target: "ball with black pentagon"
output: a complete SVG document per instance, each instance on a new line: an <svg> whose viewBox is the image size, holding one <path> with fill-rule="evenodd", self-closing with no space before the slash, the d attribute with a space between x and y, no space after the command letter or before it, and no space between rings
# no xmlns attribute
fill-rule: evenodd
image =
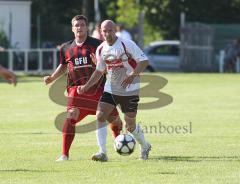
<svg viewBox="0 0 240 184"><path fill-rule="evenodd" d="M118 136L117 136L114 141L114 148L117 153L124 156L127 156L133 153L135 146L136 143L133 137L129 134L122 134Z"/></svg>

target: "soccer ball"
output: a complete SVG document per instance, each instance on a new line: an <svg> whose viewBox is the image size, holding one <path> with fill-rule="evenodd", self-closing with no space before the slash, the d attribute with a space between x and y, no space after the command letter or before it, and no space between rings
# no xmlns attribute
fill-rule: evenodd
<svg viewBox="0 0 240 184"><path fill-rule="evenodd" d="M131 135L127 134L121 134L123 135L119 135L115 138L114 143L114 147L115 151L121 155L126 156L131 155L129 154L133 153L135 146L136 143L134 139Z"/></svg>

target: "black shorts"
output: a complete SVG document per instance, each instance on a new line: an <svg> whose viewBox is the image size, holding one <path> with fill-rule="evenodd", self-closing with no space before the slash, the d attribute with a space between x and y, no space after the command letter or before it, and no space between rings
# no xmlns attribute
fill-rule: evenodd
<svg viewBox="0 0 240 184"><path fill-rule="evenodd" d="M137 112L138 104L139 100L139 96L138 95L128 96L120 96L111 94L107 92L104 92L100 100L102 102L108 103L113 105L115 106L120 105L121 109L123 113L130 112Z"/></svg>

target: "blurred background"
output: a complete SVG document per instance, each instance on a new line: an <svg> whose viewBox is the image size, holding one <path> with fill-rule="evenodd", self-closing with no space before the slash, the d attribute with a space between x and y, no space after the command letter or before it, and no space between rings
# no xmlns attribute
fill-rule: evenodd
<svg viewBox="0 0 240 184"><path fill-rule="evenodd" d="M14 71L22 71L26 73L47 73L55 69L58 63L58 48L60 44L74 38L71 29L71 20L74 15L79 14L83 14L87 16L90 22L89 29L90 36L94 29L95 25L105 19L112 19L117 23L121 23L130 34L135 42L145 51L148 56L150 61L150 65L147 70L150 72L158 71L189 72L239 72L240 64L239 60L240 50L240 43L239 39L240 27L240 0L131 0L34 0L0 0L0 64Z"/></svg>

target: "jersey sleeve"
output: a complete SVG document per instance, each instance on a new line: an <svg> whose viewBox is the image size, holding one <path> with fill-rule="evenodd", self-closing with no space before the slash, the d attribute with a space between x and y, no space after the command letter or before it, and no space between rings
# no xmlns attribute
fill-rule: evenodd
<svg viewBox="0 0 240 184"><path fill-rule="evenodd" d="M65 51L64 46L63 44L60 48L60 53L59 51L60 57L60 64L66 65L67 63L65 59Z"/></svg>
<svg viewBox="0 0 240 184"><path fill-rule="evenodd" d="M96 57L97 61L96 70L103 72L106 68L106 63L104 61L102 56L101 55L101 51L103 47L101 46L99 46L96 51Z"/></svg>
<svg viewBox="0 0 240 184"><path fill-rule="evenodd" d="M142 50L137 46L135 42L129 40L126 45L127 49L126 47L128 53L129 53L136 62L140 62L143 61L148 60L148 58Z"/></svg>

